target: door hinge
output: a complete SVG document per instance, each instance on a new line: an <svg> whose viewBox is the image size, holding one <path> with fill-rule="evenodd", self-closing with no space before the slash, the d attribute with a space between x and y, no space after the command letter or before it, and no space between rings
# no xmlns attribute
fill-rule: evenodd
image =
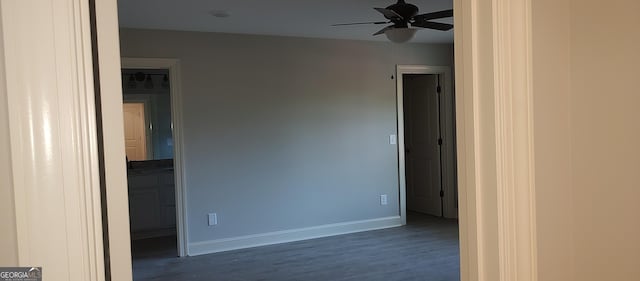
<svg viewBox="0 0 640 281"><path fill-rule="evenodd" d="M440 197L444 197L444 191L441 190L440 193Z"/></svg>
<svg viewBox="0 0 640 281"><path fill-rule="evenodd" d="M440 138L438 140L438 145L442 145L443 144L443 140L444 139Z"/></svg>
<svg viewBox="0 0 640 281"><path fill-rule="evenodd" d="M439 95L442 91L442 90L441 86L437 86L437 93L439 93Z"/></svg>

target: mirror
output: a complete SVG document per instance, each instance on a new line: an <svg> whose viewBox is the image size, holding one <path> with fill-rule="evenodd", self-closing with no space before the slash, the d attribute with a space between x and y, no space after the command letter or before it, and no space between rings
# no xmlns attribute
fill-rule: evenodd
<svg viewBox="0 0 640 281"><path fill-rule="evenodd" d="M123 104L126 154L129 161L141 161L150 160L173 159L172 119L171 114L171 101L168 70L158 69L122 69L123 93Z"/></svg>

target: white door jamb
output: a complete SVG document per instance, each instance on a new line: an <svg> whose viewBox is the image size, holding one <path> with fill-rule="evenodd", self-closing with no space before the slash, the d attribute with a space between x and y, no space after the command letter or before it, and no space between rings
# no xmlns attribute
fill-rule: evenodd
<svg viewBox="0 0 640 281"><path fill-rule="evenodd" d="M404 120L404 103L403 74L439 74L442 78L442 98L441 103L442 109L440 125L442 129L443 146L442 161L442 170L443 178L442 183L445 196L443 201L444 217L449 218L457 218L457 210L454 191L456 173L454 127L455 121L451 113L454 107L454 102L452 88L452 80L450 67L442 66L408 65L398 65L396 71L397 105L398 156L400 201L400 215L403 224L406 224L406 206L407 208L406 187L405 143Z"/></svg>

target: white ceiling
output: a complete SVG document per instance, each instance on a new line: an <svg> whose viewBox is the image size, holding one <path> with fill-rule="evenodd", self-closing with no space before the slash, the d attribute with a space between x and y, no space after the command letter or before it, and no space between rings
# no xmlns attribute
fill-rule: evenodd
<svg viewBox="0 0 640 281"><path fill-rule="evenodd" d="M133 28L175 30L269 35L385 41L385 35L373 37L373 33L381 29L385 25L366 25L331 27L337 23L362 22L384 20L383 16L373 9L373 7L385 7L396 2L394 0L118 0L120 27ZM434 43L453 43L453 30L444 32L426 29L421 29L411 42ZM420 8L420 13L425 13L453 8L452 0L406 0ZM213 9L226 11L231 15L226 18L213 17L210 13ZM448 18L439 22L453 23L453 18Z"/></svg>

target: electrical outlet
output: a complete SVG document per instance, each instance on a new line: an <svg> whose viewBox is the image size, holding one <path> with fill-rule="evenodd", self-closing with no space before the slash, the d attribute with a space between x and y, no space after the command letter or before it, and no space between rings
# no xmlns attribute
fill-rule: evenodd
<svg viewBox="0 0 640 281"><path fill-rule="evenodd" d="M218 224L217 215L216 213L209 213L208 216L208 224L209 226L213 226Z"/></svg>
<svg viewBox="0 0 640 281"><path fill-rule="evenodd" d="M380 194L380 204L383 205L387 205L388 203L387 196L386 194L382 194L381 196Z"/></svg>

